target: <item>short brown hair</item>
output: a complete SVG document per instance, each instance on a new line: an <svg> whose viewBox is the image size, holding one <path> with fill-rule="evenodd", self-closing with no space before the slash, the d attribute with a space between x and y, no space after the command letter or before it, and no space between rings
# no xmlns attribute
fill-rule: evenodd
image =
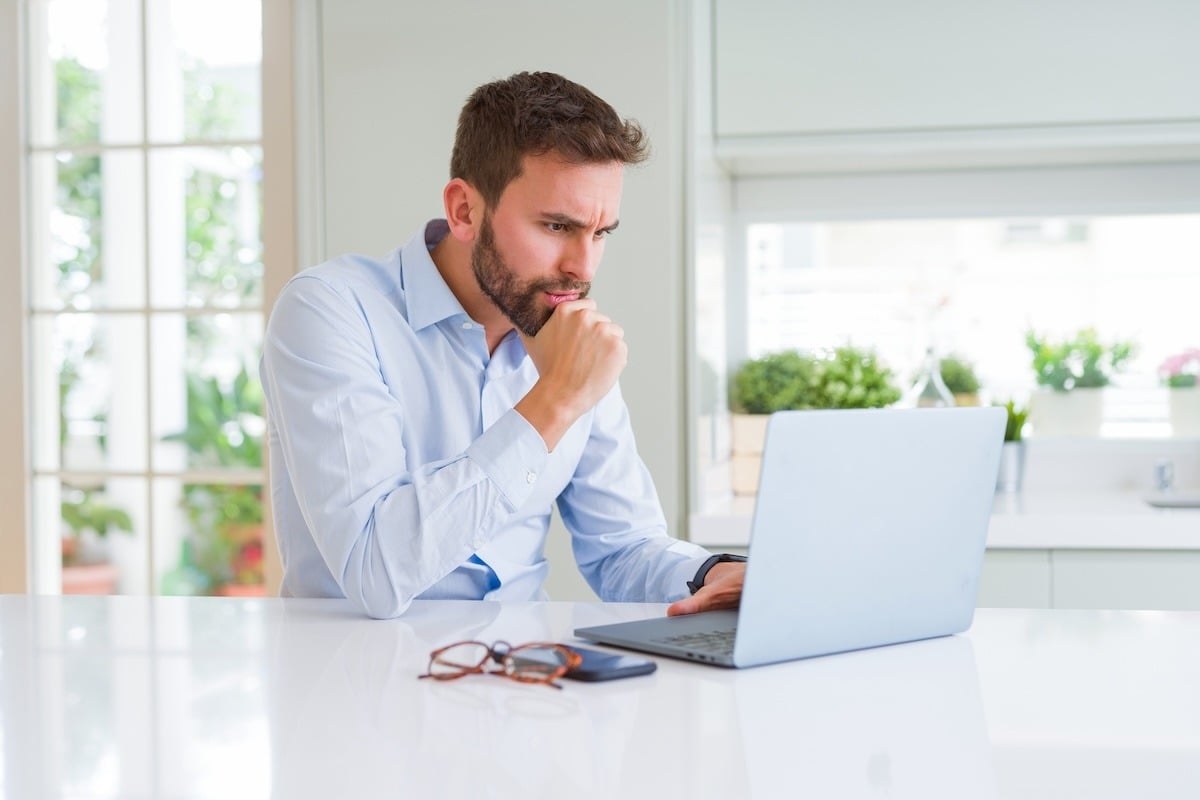
<svg viewBox="0 0 1200 800"><path fill-rule="evenodd" d="M586 88L559 75L547 72L524 72L481 86L472 93L460 113L450 167L451 178L462 178L480 192L488 206L494 206L509 183L520 175L523 157L554 152L571 163L641 163L648 155L648 140L636 121L622 119L609 104Z"/></svg>

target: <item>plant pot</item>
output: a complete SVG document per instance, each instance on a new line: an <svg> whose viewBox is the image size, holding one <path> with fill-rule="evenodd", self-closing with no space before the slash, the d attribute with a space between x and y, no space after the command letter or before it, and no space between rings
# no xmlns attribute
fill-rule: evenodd
<svg viewBox="0 0 1200 800"><path fill-rule="evenodd" d="M219 596L230 597L261 597L265 596L265 587L261 584L234 584L225 584L217 588L215 594Z"/></svg>
<svg viewBox="0 0 1200 800"><path fill-rule="evenodd" d="M62 567L62 594L108 595L114 593L117 585L118 576L116 568L112 564L102 563L81 565L67 566Z"/></svg>
<svg viewBox="0 0 1200 800"><path fill-rule="evenodd" d="M954 394L953 396L956 407L975 407L981 405L978 393L970 393L968 394Z"/></svg>
<svg viewBox="0 0 1200 800"><path fill-rule="evenodd" d="M1029 422L1036 436L1098 437L1103 417L1103 389L1089 388L1063 392L1040 389L1030 397Z"/></svg>
<svg viewBox="0 0 1200 800"><path fill-rule="evenodd" d="M1005 442L1002 449L999 469L997 478L996 491L1011 493L1020 492L1022 488L1026 449L1024 441L1016 441L1014 442Z"/></svg>
<svg viewBox="0 0 1200 800"><path fill-rule="evenodd" d="M756 494L767 427L771 415L761 414L732 414L731 419L731 447L733 454L731 460L731 482L734 495L751 496Z"/></svg>
<svg viewBox="0 0 1200 800"><path fill-rule="evenodd" d="M1173 436L1180 437L1200 436L1200 386L1186 388L1172 388L1168 390L1169 415Z"/></svg>

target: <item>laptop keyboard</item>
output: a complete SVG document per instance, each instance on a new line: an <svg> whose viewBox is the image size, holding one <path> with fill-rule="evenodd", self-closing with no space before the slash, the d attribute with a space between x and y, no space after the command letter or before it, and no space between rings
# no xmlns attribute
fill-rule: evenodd
<svg viewBox="0 0 1200 800"><path fill-rule="evenodd" d="M658 639L657 642L684 649L699 651L716 655L732 655L733 651L736 631L736 629L677 635Z"/></svg>

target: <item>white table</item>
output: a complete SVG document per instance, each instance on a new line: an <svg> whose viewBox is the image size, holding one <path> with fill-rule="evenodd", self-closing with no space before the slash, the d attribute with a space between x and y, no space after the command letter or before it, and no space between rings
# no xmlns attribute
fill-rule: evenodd
<svg viewBox="0 0 1200 800"><path fill-rule="evenodd" d="M0 607L0 795L17 800L48 797L515 798L871 797L902 798L1139 798L1200 796L1200 613L981 610L967 635L740 671L658 659L657 674L604 684L567 683L562 691L476 675L443 685L417 679L432 648L463 638L571 641L574 627L662 613L659 605L418 603L400 620L374 621L358 616L345 602L265 599L3 596Z"/></svg>

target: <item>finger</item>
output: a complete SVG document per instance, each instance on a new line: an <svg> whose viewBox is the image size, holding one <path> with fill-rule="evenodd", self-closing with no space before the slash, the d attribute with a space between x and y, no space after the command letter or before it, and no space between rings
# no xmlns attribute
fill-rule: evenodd
<svg viewBox="0 0 1200 800"><path fill-rule="evenodd" d="M597 307L596 301L591 298L579 298L579 299L567 301L561 303L555 307L556 311L560 310L573 313L584 310L595 310Z"/></svg>
<svg viewBox="0 0 1200 800"><path fill-rule="evenodd" d="M667 616L676 616L696 613L701 610L701 606L694 595L675 602L668 607L667 612Z"/></svg>

